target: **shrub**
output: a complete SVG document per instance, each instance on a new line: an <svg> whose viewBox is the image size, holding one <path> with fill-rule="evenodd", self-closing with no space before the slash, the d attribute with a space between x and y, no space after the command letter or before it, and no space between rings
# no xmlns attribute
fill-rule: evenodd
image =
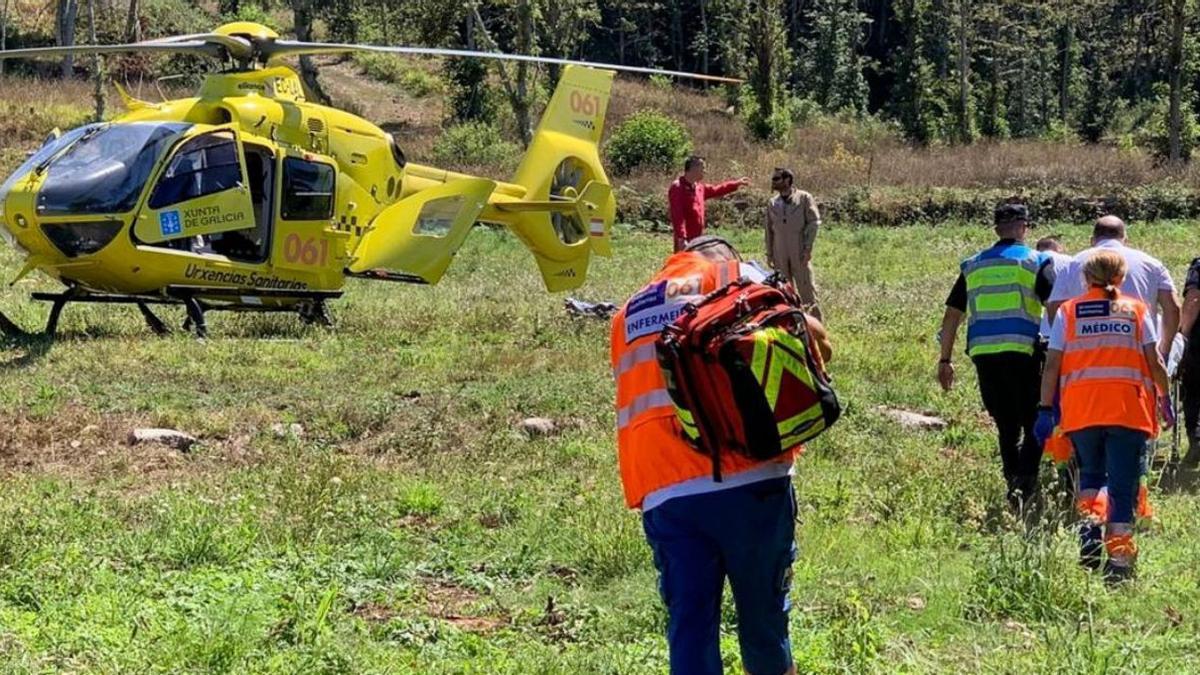
<svg viewBox="0 0 1200 675"><path fill-rule="evenodd" d="M1060 143L1073 143L1079 140L1075 130L1060 120L1052 120L1042 135L1043 139L1051 142Z"/></svg>
<svg viewBox="0 0 1200 675"><path fill-rule="evenodd" d="M788 102L787 106L789 115L794 123L801 126L806 125L820 118L823 113L820 104L810 98L804 97L793 97Z"/></svg>
<svg viewBox="0 0 1200 675"><path fill-rule="evenodd" d="M748 118L748 128L756 138L775 143L780 143L787 140L792 129L792 119L788 108L779 108L768 116L764 116L757 110Z"/></svg>
<svg viewBox="0 0 1200 675"><path fill-rule="evenodd" d="M448 165L469 165L473 166L486 165L505 167L511 166L520 155L520 150L514 143L504 140L496 127L487 123L475 121L464 123L449 127L435 143L432 150L434 159L440 163Z"/></svg>
<svg viewBox="0 0 1200 675"><path fill-rule="evenodd" d="M432 94L439 93L442 89L442 82L434 75L416 68L408 68L402 75L399 83L408 93L417 98L423 98Z"/></svg>
<svg viewBox="0 0 1200 675"><path fill-rule="evenodd" d="M1164 92L1159 98L1139 140L1141 145L1146 148L1160 161L1168 161L1170 152L1169 141L1169 98ZM1200 139L1200 125L1188 99L1185 96L1181 104L1181 128L1180 135L1181 157L1184 162L1189 160Z"/></svg>
<svg viewBox="0 0 1200 675"><path fill-rule="evenodd" d="M494 115L495 109L494 100L490 97L487 82L487 67L481 59L464 59L447 59L443 65L443 76L447 85L447 96L451 119L457 122L489 119Z"/></svg>
<svg viewBox="0 0 1200 675"><path fill-rule="evenodd" d="M627 174L635 168L669 169L681 164L683 159L691 152L692 146L691 136L682 124L660 113L649 110L643 110L636 113L616 128L607 145L607 153L613 170L618 174Z"/></svg>
<svg viewBox="0 0 1200 675"><path fill-rule="evenodd" d="M242 21L255 23L263 25L275 31L280 32L282 28L272 15L259 5L246 3L240 5L237 12L221 17L224 22L235 22Z"/></svg>
<svg viewBox="0 0 1200 675"><path fill-rule="evenodd" d="M400 85L406 92L417 98L421 98L442 90L442 83L437 77L423 70L405 64L403 59L389 54L357 53L352 57L363 73L376 80Z"/></svg>

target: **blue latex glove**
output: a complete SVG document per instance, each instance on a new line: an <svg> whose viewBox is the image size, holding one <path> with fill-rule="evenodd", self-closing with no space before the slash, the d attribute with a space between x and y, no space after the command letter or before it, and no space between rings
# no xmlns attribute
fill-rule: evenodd
<svg viewBox="0 0 1200 675"><path fill-rule="evenodd" d="M1176 422L1175 405L1170 395L1159 396L1159 411L1164 423L1163 428L1168 429L1173 428Z"/></svg>
<svg viewBox="0 0 1200 675"><path fill-rule="evenodd" d="M1058 423L1058 416L1055 410L1051 409L1039 409L1038 414L1034 429L1035 437L1040 445L1044 446L1047 440L1049 439Z"/></svg>

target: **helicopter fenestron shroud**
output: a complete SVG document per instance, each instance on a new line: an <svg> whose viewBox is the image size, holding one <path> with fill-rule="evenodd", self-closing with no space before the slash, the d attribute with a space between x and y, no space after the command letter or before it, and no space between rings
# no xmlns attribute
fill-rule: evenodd
<svg viewBox="0 0 1200 675"><path fill-rule="evenodd" d="M347 276L437 283L475 221L506 225L531 251L549 291L570 289L583 283L591 254L608 255L615 201L597 149L616 70L725 81L730 78L550 58L457 50L286 41L258 24L237 23L210 32L131 44L36 48L0 52L0 58L56 57L69 53L171 52L201 54L232 62L232 69L208 75L196 97L152 103L134 99L121 90L128 112L107 123L83 127L49 140L0 187L0 231L27 256L19 277L37 269L64 282L65 292L33 295L54 303L46 331L51 334L67 302L134 303L157 332L166 329L147 308L152 304L185 304L191 325L203 333L205 310L296 311L306 320L325 320L324 300L339 296ZM408 162L390 135L358 116L308 101L297 74L279 62L288 57L356 51L505 59L566 66L529 147L510 182L476 177ZM0 331L16 332L16 326L0 315Z"/></svg>

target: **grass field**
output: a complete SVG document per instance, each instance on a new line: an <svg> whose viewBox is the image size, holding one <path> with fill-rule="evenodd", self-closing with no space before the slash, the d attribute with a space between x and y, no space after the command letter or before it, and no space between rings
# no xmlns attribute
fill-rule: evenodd
<svg viewBox="0 0 1200 675"><path fill-rule="evenodd" d="M335 309L337 331L302 328L290 317L213 316L210 341L152 337L133 310L69 307L57 342L0 342L0 672L664 673L663 613L638 516L624 509L616 473L607 322L566 317L561 298L541 292L532 263L510 237L482 229L473 234L443 283L433 289L353 282ZM936 389L934 333L958 258L991 241L986 227L830 229L822 235L815 263L836 352L832 369L848 410L843 422L813 445L798 465L800 559L795 566L793 637L800 672L1200 672L1200 498L1184 487L1155 495L1161 522L1142 535L1141 578L1116 592L1076 568L1069 520L1052 513L1029 532L1004 513L997 457L965 357L960 356L960 386L947 396ZM663 237L622 231L613 260L599 260L580 298L619 301L650 275L670 243ZM1200 228L1180 222L1134 229L1136 243L1161 256L1178 276L1200 248ZM202 442L188 453L124 443L136 426L167 426L198 435ZM25 302L27 292L52 285L34 278L0 292L0 309L29 328L43 322L46 308ZM903 431L876 410L883 404L940 414L952 422L945 432ZM564 432L531 441L516 426L533 415L556 418ZM722 636L729 672L739 672L730 607ZM20 261L9 249L0 253L0 278L14 277ZM1084 244L1086 228L1063 227L1072 249ZM735 235L751 251L761 246L758 233Z"/></svg>

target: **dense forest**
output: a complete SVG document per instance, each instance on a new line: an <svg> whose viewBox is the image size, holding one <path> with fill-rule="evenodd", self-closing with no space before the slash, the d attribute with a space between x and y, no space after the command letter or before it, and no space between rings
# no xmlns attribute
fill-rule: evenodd
<svg viewBox="0 0 1200 675"><path fill-rule="evenodd" d="M494 49L744 77L748 85L725 93L755 136L782 139L793 126L816 113L878 117L895 123L916 144L968 144L980 138L1076 137L1090 143L1108 140L1115 120L1142 131L1148 148L1163 161L1187 161L1198 138L1197 114L1199 81L1196 0L543 0L486 0L458 3L429 0L221 0L216 4L183 0L0 0L0 47L143 39L169 33L208 30L214 18L262 20L305 39ZM512 110L522 131L538 96L557 75L554 69L536 73L522 65L499 65L491 77L483 64L459 61L446 64L455 118L466 120L487 115L487 86ZM320 93L317 66L304 63L306 81ZM146 59L112 63L112 68L147 68ZM92 66L64 60L62 73Z"/></svg>

